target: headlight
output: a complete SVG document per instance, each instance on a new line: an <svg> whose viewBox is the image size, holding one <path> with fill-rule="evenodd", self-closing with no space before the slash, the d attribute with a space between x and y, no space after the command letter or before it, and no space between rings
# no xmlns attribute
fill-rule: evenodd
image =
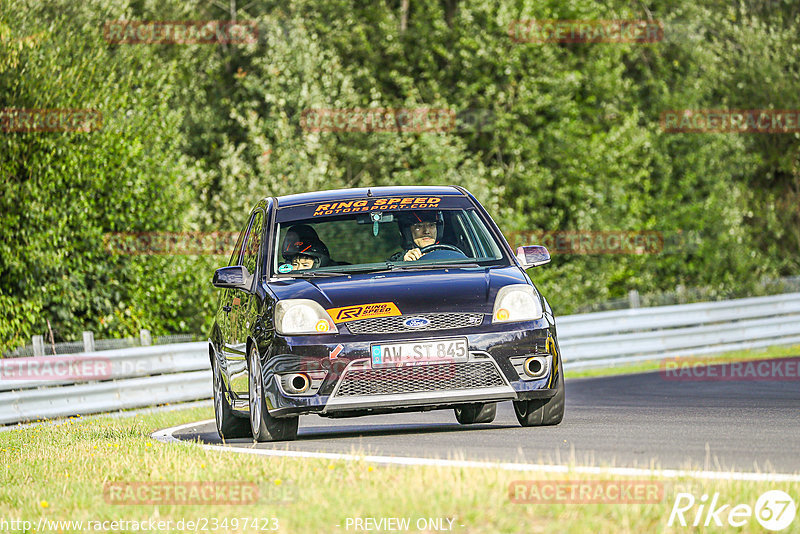
<svg viewBox="0 0 800 534"><path fill-rule="evenodd" d="M279 301L276 306L274 323L278 333L291 335L302 334L320 334L339 333L329 314L315 301L307 299L289 299Z"/></svg>
<svg viewBox="0 0 800 534"><path fill-rule="evenodd" d="M496 323L526 321L537 320L543 317L543 313L540 301L532 286L525 284L514 284L503 287L499 290L495 302L493 313L492 322Z"/></svg>

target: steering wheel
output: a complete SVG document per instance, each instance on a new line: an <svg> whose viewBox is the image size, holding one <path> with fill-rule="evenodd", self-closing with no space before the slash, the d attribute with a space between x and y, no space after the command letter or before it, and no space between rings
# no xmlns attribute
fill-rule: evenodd
<svg viewBox="0 0 800 534"><path fill-rule="evenodd" d="M456 252L463 255L465 254L458 248L452 245L446 244L433 244L420 248L421 254L426 254L435 250L448 250Z"/></svg>

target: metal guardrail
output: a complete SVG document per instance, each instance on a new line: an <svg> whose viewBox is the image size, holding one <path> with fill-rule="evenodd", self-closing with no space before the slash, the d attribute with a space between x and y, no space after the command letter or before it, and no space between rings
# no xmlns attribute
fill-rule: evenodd
<svg viewBox="0 0 800 534"><path fill-rule="evenodd" d="M87 353L29 358L16 358L0 359L0 403L3 391L59 386L74 384L80 380L66 378L60 380L55 376L63 373L57 368L58 364L78 363L80 367L88 367L88 372L83 382L95 382L101 380L116 380L210 369L207 342L194 342L121 349ZM23 376L47 376L54 375L46 379L26 380ZM89 374L98 376L98 380L90 380Z"/></svg>
<svg viewBox="0 0 800 534"><path fill-rule="evenodd" d="M83 331L83 341L48 342L45 336L39 335L32 336L32 344L19 347L3 354L3 358L26 357L53 355L76 354L86 352L113 350L126 348L191 342L202 340L202 337L190 334L179 334L153 337L149 330L141 329L139 337L104 339L95 339L93 331Z"/></svg>
<svg viewBox="0 0 800 534"><path fill-rule="evenodd" d="M5 424L71 415L96 413L209 398L211 394L211 375L206 341L130 348L63 356L0 359L0 424ZM677 356L699 355L766 346L800 344L800 293L728 301L632 309L568 316L557 318L560 345L566 369L606 366ZM32 360L40 364L48 359L97 365L102 371L102 380L23 380Z"/></svg>
<svg viewBox="0 0 800 534"><path fill-rule="evenodd" d="M0 424L5 424L71 415L80 415L209 398L212 386L207 341L122 349L60 356L0 359ZM56 377L64 371L57 366L75 363L79 368L88 370L95 376L100 375L102 380L88 380L88 375L80 375L84 378L80 383L73 379L51 379L27 380L21 377L33 375Z"/></svg>
<svg viewBox="0 0 800 534"><path fill-rule="evenodd" d="M208 398L212 389L211 373L207 371L193 371L177 374L170 374L139 378L39 389L23 390L0 393L0 423L4 424L41 419L47 419L70 415L78 415L114 411L158 404L163 404Z"/></svg>
<svg viewBox="0 0 800 534"><path fill-rule="evenodd" d="M559 341L566 369L573 369L605 366L671 357L709 354L777 345L800 344L800 293L712 302L610 311L557 318Z"/></svg>
<svg viewBox="0 0 800 534"><path fill-rule="evenodd" d="M626 297L591 303L580 307L576 313L583 314L614 310L647 307L659 307L671 305L680 305L703 302L717 302L745 298L752 296L763 296L793 293L800 291L800 276L791 276L778 278L764 278L753 287L744 289L747 293L742 293L737 289L722 290L712 287L688 287L678 284L674 289L656 292L649 292L641 294L635 289L629 291Z"/></svg>

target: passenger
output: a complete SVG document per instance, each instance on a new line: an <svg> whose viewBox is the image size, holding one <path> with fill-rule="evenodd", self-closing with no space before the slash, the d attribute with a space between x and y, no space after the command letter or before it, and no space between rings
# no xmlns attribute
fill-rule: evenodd
<svg viewBox="0 0 800 534"><path fill-rule="evenodd" d="M316 232L310 225L304 224L298 224L290 227L284 237L282 250L285 251L289 245L298 241L321 241Z"/></svg>
<svg viewBox="0 0 800 534"><path fill-rule="evenodd" d="M292 264L293 270L304 270L308 269L328 266L332 264L328 248L319 238L313 228L307 225L295 225L288 230L283 242L282 253L284 260Z"/></svg>
<svg viewBox="0 0 800 534"><path fill-rule="evenodd" d="M294 270L304 270L324 266L326 262L322 259L326 257L321 253L319 254L297 254L292 257L291 264ZM316 248L314 252L320 249Z"/></svg>

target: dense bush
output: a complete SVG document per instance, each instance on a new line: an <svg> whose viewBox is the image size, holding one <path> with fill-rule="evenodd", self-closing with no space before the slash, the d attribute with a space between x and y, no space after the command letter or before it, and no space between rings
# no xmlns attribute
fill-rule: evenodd
<svg viewBox="0 0 800 534"><path fill-rule="evenodd" d="M156 333L205 332L213 314L215 294L207 280L223 256L109 255L102 237L109 232L238 231L250 207L261 197L318 189L391 184L462 184L486 204L507 233L530 230L657 230L667 235L667 249L660 255L556 256L552 265L533 273L561 314L636 290L649 293L681 285L745 291L763 277L797 273L800 247L800 134L669 134L658 126L662 110L690 108L800 108L799 6L794 2L721 2L702 6L688 0L653 3L505 0L488 4L477 0L253 2L233 13L211 3L137 0L14 0L0 4L0 108L96 108L106 118L100 131L67 133L7 132L0 133L0 350L20 344L51 322L57 339L74 339L86 328L103 337L134 334L143 326ZM438 133L315 133L302 130L300 118L305 108L436 107L482 111L492 119L478 131ZM513 19L606 19L650 17L664 21L665 40L652 44L541 44L513 42L507 31ZM258 21L259 42L239 45L110 45L102 36L106 20L170 20L231 19Z"/></svg>

